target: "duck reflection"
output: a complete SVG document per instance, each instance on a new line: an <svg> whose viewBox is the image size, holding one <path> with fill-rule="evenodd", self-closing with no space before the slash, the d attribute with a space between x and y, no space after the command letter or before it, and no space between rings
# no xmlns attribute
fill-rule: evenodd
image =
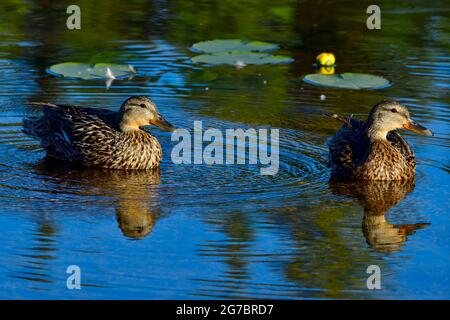
<svg viewBox="0 0 450 320"><path fill-rule="evenodd" d="M414 234L416 229L420 229L426 227L430 223L400 224L401 225L392 224L386 219L385 215L388 210L399 202L410 192L414 189L415 185L414 179L407 181L370 181L347 183L330 182L330 187L333 193L340 195L346 195L356 198L364 208L364 215L362 223L362 228L364 236L369 245L378 251L389 252L399 251L402 247L408 236Z"/></svg>
<svg viewBox="0 0 450 320"><path fill-rule="evenodd" d="M48 158L45 158L33 168L35 171L48 179L58 179L58 183L61 187L76 188L77 195L84 196L112 196L118 225L124 236L129 238L140 239L144 238L150 234L157 220L160 216L160 209L158 205L159 199L160 170L147 171L137 170L113 170L93 168L83 168L74 166L64 162Z"/></svg>

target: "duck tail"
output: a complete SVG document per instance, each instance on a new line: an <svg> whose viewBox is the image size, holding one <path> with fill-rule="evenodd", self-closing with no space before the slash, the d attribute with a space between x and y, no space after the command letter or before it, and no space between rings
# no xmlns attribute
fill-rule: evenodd
<svg viewBox="0 0 450 320"><path fill-rule="evenodd" d="M23 119L23 127L22 131L26 134L35 138L40 139L39 130L41 126L41 119L38 117L28 117Z"/></svg>
<svg viewBox="0 0 450 320"><path fill-rule="evenodd" d="M351 126L351 121L352 117L346 117L339 115L335 113L324 113L325 116L333 118L346 124L349 126Z"/></svg>
<svg viewBox="0 0 450 320"><path fill-rule="evenodd" d="M344 117L335 113L324 113L325 116L333 118L338 120L342 122L348 122L348 118L346 117Z"/></svg>
<svg viewBox="0 0 450 320"><path fill-rule="evenodd" d="M44 102L25 102L26 105L39 106L43 107L48 106L52 107L56 107L58 106L52 103Z"/></svg>
<svg viewBox="0 0 450 320"><path fill-rule="evenodd" d="M48 108L57 109L61 109L61 106L52 103L46 102L26 102L25 104L30 106L35 107L38 109L36 110L40 110Z"/></svg>

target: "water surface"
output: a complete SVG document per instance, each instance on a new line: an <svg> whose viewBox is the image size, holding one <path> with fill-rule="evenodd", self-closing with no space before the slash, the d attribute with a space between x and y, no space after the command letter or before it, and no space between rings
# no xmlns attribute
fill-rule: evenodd
<svg viewBox="0 0 450 320"><path fill-rule="evenodd" d="M82 30L69 32L65 27L65 6L43 3L4 1L0 4L0 248L0 298L114 298L450 298L449 169L450 7L446 1L420 1L403 5L382 1L382 30L368 31L365 25L367 2L289 1L153 1L137 0L112 6L108 1L77 1L82 9ZM151 95L167 119L178 127L193 129L195 119L203 121L204 128L280 128L280 169L276 176L261 176L256 165L174 165L169 158L173 144L168 133L152 130L161 142L165 154L159 174L76 168L48 160L37 142L21 133L21 117L39 112L23 104L27 101L61 102L117 110L124 99L133 94ZM403 133L417 154L418 167L415 181L405 184L329 185L327 163L327 141L340 125L321 115L326 111L365 117L373 104L384 98L394 98L407 105L416 120L436 133L432 138ZM280 53L294 57L296 62L286 65L231 67L203 67L191 64L188 47L199 40L237 38L275 42L281 46ZM315 71L311 65L317 52L333 51L338 59L337 72L364 72L385 76L393 85L381 90L361 91L318 88L302 82L301 76ZM130 63L139 71L133 79L115 81L109 89L102 80L86 81L53 77L44 71L49 65L66 61ZM367 266L378 265L382 272L382 290L372 291L366 289ZM74 263L82 269L82 290L68 290L66 268Z"/></svg>

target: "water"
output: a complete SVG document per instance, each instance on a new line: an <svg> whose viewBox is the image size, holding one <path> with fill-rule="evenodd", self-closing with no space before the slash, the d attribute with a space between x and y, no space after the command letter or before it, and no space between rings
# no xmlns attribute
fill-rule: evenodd
<svg viewBox="0 0 450 320"><path fill-rule="evenodd" d="M2 1L0 5L0 245L0 298L416 298L450 298L449 181L449 167L450 7L446 1L421 1L400 5L382 1L382 31L368 31L365 26L366 4L352 1L333 2L253 1L237 2L203 1L190 4L181 1L132 1L112 6L106 1L77 1L82 9L82 31L65 30L65 6ZM152 96L164 116L176 126L193 130L194 120L202 120L204 128L280 128L280 170L276 176L261 176L256 165L175 165L170 161L171 135L155 130L151 131L161 142L164 153L160 174L82 169L46 160L37 142L21 133L21 117L38 112L23 103L27 101L52 101L115 109L132 93ZM434 138L403 133L415 151L418 163L416 181L406 184L329 185L326 142L340 125L320 115L326 111L365 117L373 104L388 96L406 104L417 121L435 132ZM289 65L203 68L190 62L191 53L187 48L194 42L216 38L238 38L279 43L282 52L297 59ZM337 56L338 72L365 72L384 76L394 83L390 88L372 91L353 91L318 88L302 82L299 78L314 71L311 65L317 52L332 51ZM47 66L66 61L131 63L138 71L134 79L115 81L108 90L103 81L85 81L53 77L44 71ZM378 265L382 272L382 290L369 291L366 287L368 265ZM68 290L66 268L75 263L82 271L82 290Z"/></svg>

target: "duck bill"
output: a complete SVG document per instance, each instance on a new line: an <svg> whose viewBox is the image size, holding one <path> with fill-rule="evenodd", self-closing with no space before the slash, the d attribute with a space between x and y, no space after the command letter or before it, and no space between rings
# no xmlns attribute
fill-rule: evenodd
<svg viewBox="0 0 450 320"><path fill-rule="evenodd" d="M151 120L151 124L156 126L160 128L165 131L173 132L176 128L170 123L161 116L158 117L152 121Z"/></svg>
<svg viewBox="0 0 450 320"><path fill-rule="evenodd" d="M431 136L433 135L432 131L424 127L412 120L410 120L405 124L404 123L403 128L410 131L414 132L418 134Z"/></svg>

